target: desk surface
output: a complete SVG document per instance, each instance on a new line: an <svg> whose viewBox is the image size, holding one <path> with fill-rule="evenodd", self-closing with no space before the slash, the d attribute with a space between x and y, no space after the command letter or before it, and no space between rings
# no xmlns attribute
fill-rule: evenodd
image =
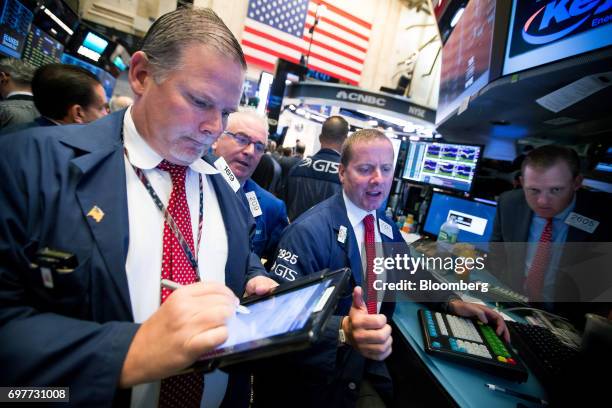
<svg viewBox="0 0 612 408"><path fill-rule="evenodd" d="M485 387L485 383L491 383L526 394L546 399L546 394L539 382L530 372L527 382L519 384L471 367L431 356L425 352L422 335L416 311L423 306L417 303L403 302L397 304L393 319L402 334L419 357L439 382L460 407L478 407L515 408L518 402L530 407L534 407L538 405L507 394L489 390Z"/></svg>

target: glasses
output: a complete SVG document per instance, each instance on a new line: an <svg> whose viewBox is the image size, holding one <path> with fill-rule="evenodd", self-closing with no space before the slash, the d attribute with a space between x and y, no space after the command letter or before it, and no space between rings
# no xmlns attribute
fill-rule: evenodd
<svg viewBox="0 0 612 408"><path fill-rule="evenodd" d="M245 148L252 144L254 145L255 152L259 154L264 153L265 149L265 145L261 142L253 142L250 137L240 132L235 133L229 131L225 131L225 133L232 137L242 148Z"/></svg>

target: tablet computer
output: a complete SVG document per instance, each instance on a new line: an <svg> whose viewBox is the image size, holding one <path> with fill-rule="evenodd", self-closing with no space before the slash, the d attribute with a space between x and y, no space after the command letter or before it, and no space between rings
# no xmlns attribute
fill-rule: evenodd
<svg viewBox="0 0 612 408"><path fill-rule="evenodd" d="M317 340L329 316L333 314L340 297L345 296L351 269L345 268L335 271L326 270L277 286L269 295L246 298L240 303L250 310L248 314L236 313L228 322L229 338L214 350L204 355L192 368L199 370L209 371L234 364L266 357L306 348Z"/></svg>

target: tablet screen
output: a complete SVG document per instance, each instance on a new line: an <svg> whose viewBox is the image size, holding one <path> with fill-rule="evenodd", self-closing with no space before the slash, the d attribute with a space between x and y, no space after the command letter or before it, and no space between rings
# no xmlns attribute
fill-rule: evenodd
<svg viewBox="0 0 612 408"><path fill-rule="evenodd" d="M229 338L212 352L205 355L202 359L216 358L227 354L259 347L269 343L271 337L298 331L304 328L323 295L327 293L326 289L330 284L330 280L325 280L315 284L274 296L246 305L250 312L249 314L237 314L228 321Z"/></svg>

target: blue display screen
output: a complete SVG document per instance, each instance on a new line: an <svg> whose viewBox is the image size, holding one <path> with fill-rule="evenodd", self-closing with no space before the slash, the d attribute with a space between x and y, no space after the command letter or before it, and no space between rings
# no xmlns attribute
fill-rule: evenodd
<svg viewBox="0 0 612 408"><path fill-rule="evenodd" d="M102 54L108 45L108 41L100 37L92 32L88 32L84 40L82 45L100 54Z"/></svg>
<svg viewBox="0 0 612 408"><path fill-rule="evenodd" d="M113 60L113 64L120 70L123 71L127 69L128 67L120 56L116 56Z"/></svg>
<svg viewBox="0 0 612 408"><path fill-rule="evenodd" d="M403 179L434 185L438 187L470 192L472 184L481 153L481 146L440 143L418 142L412 142L409 147L403 175Z"/></svg>
<svg viewBox="0 0 612 408"><path fill-rule="evenodd" d="M439 193L434 193L431 202L423 231L433 236L437 236L443 223L451 216L455 217L456 222L459 228L458 242L481 243L489 243L492 234L493 226L496 213L496 206ZM488 245L476 245L481 249L487 249Z"/></svg>
<svg viewBox="0 0 612 408"><path fill-rule="evenodd" d="M15 0L7 0L2 2L0 9L0 53L16 58L20 58L22 53L33 18L33 14L29 9L19 2Z"/></svg>
<svg viewBox="0 0 612 408"><path fill-rule="evenodd" d="M62 63L67 64L76 65L86 69L96 75L102 84L106 94L107 98L111 98L116 83L116 79L109 73L102 69L80 59L72 56L68 54L63 54L61 60Z"/></svg>

